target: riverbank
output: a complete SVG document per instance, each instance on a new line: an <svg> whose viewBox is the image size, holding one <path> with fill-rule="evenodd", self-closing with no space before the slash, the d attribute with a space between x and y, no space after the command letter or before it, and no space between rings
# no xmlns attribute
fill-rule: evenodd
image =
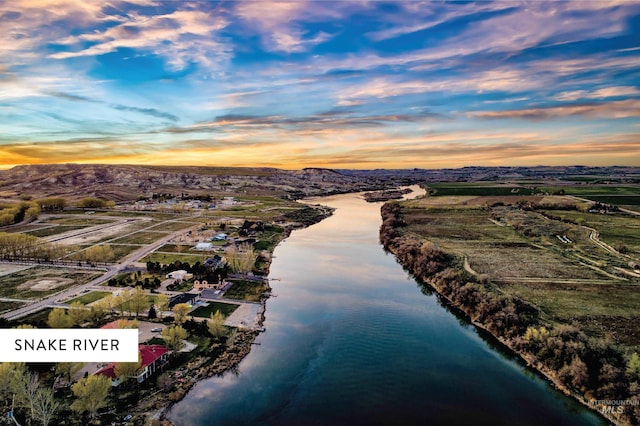
<svg viewBox="0 0 640 426"><path fill-rule="evenodd" d="M551 325L542 320L540 313L536 307L519 298L502 294L490 281L490 277L478 277L464 271L464 260L456 255L442 251L434 244L414 232L409 219L404 216L404 211L398 203L387 203L382 208L383 225L380 230L380 239L387 250L393 253L400 264L420 282L436 291L447 305L462 313L468 321L540 374L555 387L613 423L621 425L636 424L637 418L632 406L625 411L603 404L593 404L593 400L625 401L634 402L634 394L630 387L631 377L626 375L624 359L616 349L596 339L589 338L579 329L571 325ZM423 221L419 224L423 227L428 224Z"/></svg>
<svg viewBox="0 0 640 426"><path fill-rule="evenodd" d="M236 333L233 343L223 348L219 345L211 348L212 352L223 349L221 353L213 363L210 357L204 356L198 356L187 364L170 372L174 382L141 400L131 412L134 419L138 418L146 424L168 426L175 425L164 416L172 406L183 398L192 387L200 381L210 377L223 374L234 369L250 352L252 346L260 332L256 331L240 331Z"/></svg>
<svg viewBox="0 0 640 426"><path fill-rule="evenodd" d="M250 352L257 338L261 331L236 329L232 344L217 343L210 348L209 356L199 355L184 365L169 371L171 382L163 386L159 385L159 390L140 400L130 412L134 420L138 419L146 424L168 426L175 425L165 416L173 405L183 399L192 387L200 381L214 376L218 376L234 370L238 365ZM312 205L293 215L285 215L286 219L293 221L286 225L284 231L274 245L273 249L290 235L293 230L308 227L323 220L332 215L333 209L324 206ZM265 318L266 301L270 296L272 289L268 286L260 301L261 307L257 324L261 329ZM268 256L268 264L263 265L263 269L268 276L272 256Z"/></svg>

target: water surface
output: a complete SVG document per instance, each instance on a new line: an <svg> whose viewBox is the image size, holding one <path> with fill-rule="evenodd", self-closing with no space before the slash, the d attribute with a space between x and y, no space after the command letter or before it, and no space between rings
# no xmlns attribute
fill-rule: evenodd
<svg viewBox="0 0 640 426"><path fill-rule="evenodd" d="M509 356L479 336L475 329L442 306L436 296L421 288L379 244L380 203L366 203L357 193L323 198L315 201L337 208L333 216L311 227L296 231L276 248L270 276L276 297L267 301L265 332L261 334L251 352L240 364L236 372L199 382L171 411L169 417L177 425L405 425L420 424L441 425L462 424L485 425L575 425L606 424L598 416L556 391Z"/></svg>

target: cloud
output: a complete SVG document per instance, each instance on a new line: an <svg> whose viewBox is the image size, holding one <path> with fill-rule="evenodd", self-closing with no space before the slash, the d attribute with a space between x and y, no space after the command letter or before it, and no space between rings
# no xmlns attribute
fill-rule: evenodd
<svg viewBox="0 0 640 426"><path fill-rule="evenodd" d="M26 142L0 145L0 165L10 166L21 164L41 164L67 162L111 162L121 162L136 151L142 152L150 149L141 145L135 146L131 142L113 138L81 138L83 139L60 140L49 143Z"/></svg>
<svg viewBox="0 0 640 426"><path fill-rule="evenodd" d="M89 86L84 78L78 78L74 79L63 74L59 75L54 74L45 76L41 75L22 75L18 73L6 73L4 78L0 78L0 101L14 101L26 98L47 96L51 96L66 100L79 101L91 101L91 98L80 93L73 93L73 91L94 93L98 90Z"/></svg>
<svg viewBox="0 0 640 426"><path fill-rule="evenodd" d="M442 92L440 93L465 92L478 93L503 92L518 93L543 87L548 83L548 78L532 79L530 74L524 71L504 67L477 73L473 75L465 75L455 78L434 77L429 79L406 79L382 77L372 79L358 85L351 85L347 88L341 90L337 93L338 105L348 105L359 100L370 98L384 98L425 93Z"/></svg>
<svg viewBox="0 0 640 426"><path fill-rule="evenodd" d="M289 53L302 52L306 51L312 47L331 39L331 35L321 31L313 33L303 28L302 21L312 21L330 17L336 17L336 11L325 7L324 2L308 2L302 0L298 1L272 2L252 1L235 3L234 14L245 22L245 29L250 32L259 34L264 48L269 51Z"/></svg>
<svg viewBox="0 0 640 426"><path fill-rule="evenodd" d="M239 130L254 129L268 131L276 129L286 129L290 131L310 133L315 131L320 132L328 131L332 132L338 129L361 128L366 129L378 127L382 127L396 123L414 123L434 119L446 119L441 115L424 110L414 114L368 115L356 115L346 111L333 110L312 115L295 117L283 116L260 116L233 114L219 116L211 121L197 123L188 126L168 128L160 131L175 134L210 132L225 133Z"/></svg>
<svg viewBox="0 0 640 426"><path fill-rule="evenodd" d="M130 48L149 52L164 57L170 69L179 70L194 62L208 67L217 68L230 58L229 47L216 39L217 34L229 23L224 17L214 11L209 12L198 10L177 10L167 14L147 15L133 11L129 12L119 24L102 30L96 29L57 40L57 44L67 46L68 50L50 54L49 58L58 59L102 55L116 51L121 48Z"/></svg>
<svg viewBox="0 0 640 426"><path fill-rule="evenodd" d="M628 99L630 100L615 101L604 103L587 103L557 106L542 107L512 110L496 111L485 111L473 112L468 115L473 117L487 119L498 119L513 118L533 120L543 120L563 117L582 116L590 118L607 119L616 119L634 117L640 117L640 100Z"/></svg>
<svg viewBox="0 0 640 426"><path fill-rule="evenodd" d="M616 35L628 30L626 19L637 14L637 7L631 4L626 7L616 5L595 5L596 2L528 2L525 7L514 8L508 13L501 13L475 23L463 32L448 39L431 50L430 60L462 55L466 56L480 52L499 52L514 53L545 44L567 43ZM598 13L579 13L581 9L591 9L598 6Z"/></svg>
<svg viewBox="0 0 640 426"><path fill-rule="evenodd" d="M144 138L123 140L119 138L85 138L42 143L29 142L0 145L0 165L63 162L149 164L184 164L245 166L266 165L285 168L299 168L308 166L385 168L428 167L458 167L472 165L529 165L548 164L635 165L640 159L640 142L635 133L583 137L567 131L541 133L510 131L467 131L432 133L407 137L373 134L356 129L339 130L324 135L297 133L295 138L286 138L287 131L249 137L235 134L233 139L211 138L183 140L179 145L172 143L149 145ZM318 136L324 142L318 144ZM561 144L557 140L568 140ZM346 144L339 141L349 140Z"/></svg>
<svg viewBox="0 0 640 426"><path fill-rule="evenodd" d="M602 99L612 97L639 96L640 92L636 87L630 86L615 86L598 89L594 91L583 90L569 91L559 93L553 98L560 101L573 101L581 99Z"/></svg>
<svg viewBox="0 0 640 426"><path fill-rule="evenodd" d="M552 141L557 139L554 135L500 134L485 134L470 132L454 132L446 134L430 136L420 143L403 143L399 141L393 144L376 146L363 143L352 145L331 156L310 150L301 155L297 154L300 167L321 163L329 167L363 167L367 168L380 167L431 167L435 168L486 165L502 166L507 165L538 165L542 164L555 165L580 164L595 165L636 165L640 157L640 142L635 134L625 134L559 144ZM284 160L293 161L295 157L291 155Z"/></svg>
<svg viewBox="0 0 640 426"><path fill-rule="evenodd" d="M179 121L178 117L172 114L165 112L160 111L154 108L144 108L134 107L117 104L112 104L111 107L117 110L122 111L126 111L139 113L158 118L166 119L172 121Z"/></svg>
<svg viewBox="0 0 640 426"><path fill-rule="evenodd" d="M17 2L0 2L0 24L3 29L0 33L0 62L7 61L13 67L27 64L31 64L40 60L42 52L48 44L67 36L70 28L82 28L102 23L117 22L119 18L114 15L105 14L102 9L107 7L107 3L78 0L24 0ZM115 7L119 6L122 2L115 0L108 2Z"/></svg>
<svg viewBox="0 0 640 426"><path fill-rule="evenodd" d="M464 3L456 4L456 8L445 8L444 5L433 2L406 2L397 4L399 11L396 13L386 13L384 21L389 26L383 29L372 31L366 34L371 40L378 41L386 40L430 29L444 23L457 19L484 12L493 12L508 9L514 6L507 2L500 2L496 3L486 2L463 4Z"/></svg>
<svg viewBox="0 0 640 426"><path fill-rule="evenodd" d="M86 102L95 103L100 102L85 96L76 95L74 94L56 91L44 91L43 94L70 101L75 102Z"/></svg>

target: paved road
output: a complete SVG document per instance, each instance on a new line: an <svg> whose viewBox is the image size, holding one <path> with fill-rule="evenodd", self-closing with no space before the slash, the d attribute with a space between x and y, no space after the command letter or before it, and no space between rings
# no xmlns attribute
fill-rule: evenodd
<svg viewBox="0 0 640 426"><path fill-rule="evenodd" d="M172 239L192 230L196 229L199 225L194 226L174 232L125 256L119 263L109 266L107 271L101 276L85 284L68 289L60 293L55 294L47 298L15 310L1 315L5 318L11 320L17 319L45 308L50 305L55 304L57 300L62 300L70 298L106 281L112 278L125 269L130 264L143 258Z"/></svg>

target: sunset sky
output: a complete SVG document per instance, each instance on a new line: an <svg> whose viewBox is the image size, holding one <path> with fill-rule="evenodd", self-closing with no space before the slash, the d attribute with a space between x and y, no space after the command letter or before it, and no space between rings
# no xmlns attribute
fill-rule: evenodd
<svg viewBox="0 0 640 426"><path fill-rule="evenodd" d="M0 168L21 164L66 162L193 165L356 168L455 167L470 165L640 165L640 1L538 1L466 2L302 1L278 2L25 0L0 2Z"/></svg>

